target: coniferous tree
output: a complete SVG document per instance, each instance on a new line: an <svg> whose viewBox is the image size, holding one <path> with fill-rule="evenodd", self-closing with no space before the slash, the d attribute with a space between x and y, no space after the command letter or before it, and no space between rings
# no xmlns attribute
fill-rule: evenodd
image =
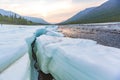
<svg viewBox="0 0 120 80"><path fill-rule="evenodd" d="M16 24L27 25L38 24L36 23L31 22L33 21L29 21L20 16L21 17L17 17L16 13L15 15L7 16L3 16L1 13L0 15L0 23L3 24Z"/></svg>

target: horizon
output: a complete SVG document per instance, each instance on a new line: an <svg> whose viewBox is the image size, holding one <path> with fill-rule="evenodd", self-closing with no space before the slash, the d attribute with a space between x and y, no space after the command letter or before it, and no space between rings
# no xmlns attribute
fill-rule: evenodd
<svg viewBox="0 0 120 80"><path fill-rule="evenodd" d="M83 0L85 1L79 0L65 0L67 1L61 0L58 1L54 0L43 0L39 1L39 0L34 1L30 0L25 0L27 1L21 0L22 1L15 0L11 2L8 0L1 0L0 3L0 8L3 9L8 10L14 12L23 16L27 16L41 18L48 22L52 23L56 23L64 21L69 18L81 11L85 9L90 7L94 7L98 6L107 1L108 0L100 0L102 1L96 0Z"/></svg>

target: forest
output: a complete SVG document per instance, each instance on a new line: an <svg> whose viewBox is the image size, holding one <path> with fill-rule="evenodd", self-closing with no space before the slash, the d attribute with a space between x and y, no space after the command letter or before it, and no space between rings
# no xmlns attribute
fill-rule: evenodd
<svg viewBox="0 0 120 80"><path fill-rule="evenodd" d="M17 14L10 16L5 16L1 14L0 15L0 24L12 24L25 25L31 25L35 24L34 25L39 23L35 23L31 21L29 21L20 16L19 17L15 15Z"/></svg>

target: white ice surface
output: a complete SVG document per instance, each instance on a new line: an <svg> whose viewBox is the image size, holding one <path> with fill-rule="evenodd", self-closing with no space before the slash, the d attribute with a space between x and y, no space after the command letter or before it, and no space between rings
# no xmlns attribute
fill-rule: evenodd
<svg viewBox="0 0 120 80"><path fill-rule="evenodd" d="M59 37L55 37L44 35L43 35L39 37L38 36L36 44L37 46L37 53L36 53L40 68L44 73L51 73L54 77L57 80L120 80L120 49L115 48L111 47L103 46L98 44L94 41L90 40L78 39L67 38Z"/></svg>
<svg viewBox="0 0 120 80"><path fill-rule="evenodd" d="M0 76L0 80L31 80L30 77L30 62L28 53L26 53L23 57L19 59L8 68L4 71L2 73Z"/></svg>
<svg viewBox="0 0 120 80"><path fill-rule="evenodd" d="M26 42L26 38L31 37L36 30L40 28L44 28L41 26L31 26L15 25L1 25L0 28L0 80L9 80L7 79L12 80L30 80L30 76L26 76L29 75L30 75L30 68L29 70L30 65L29 62L30 64L28 53L28 47Z"/></svg>
<svg viewBox="0 0 120 80"><path fill-rule="evenodd" d="M31 45L35 38L35 37L39 37L37 36L47 33L47 35L62 36L62 34L60 33L58 33L50 30L54 30L58 27L52 28L55 26L50 27L40 26L31 26L15 25L0 25L0 80L9 80L7 79L12 80L37 80L38 78L37 72L34 67L34 61L32 62L31 60L33 60L31 57L32 57L30 53L29 53L29 57L28 54L28 49ZM26 39L29 42L27 43L26 44ZM31 59L30 61L29 58Z"/></svg>
<svg viewBox="0 0 120 80"><path fill-rule="evenodd" d="M42 71L47 74L47 73L51 73L55 79L56 80L120 80L120 49L104 46L97 44L95 41L89 40L80 39L64 38L62 34L60 33L55 32L52 30L56 30L57 26L54 28L48 26L46 27L36 26L38 27L32 26L26 26L18 25L20 26L10 25L3 25L1 26L0 27L0 80L30 80L32 75L31 74L31 67L30 62L27 51L28 51L28 44L30 48L30 46L36 36L37 38L35 45L37 49L36 53L39 66ZM38 76L34 76L34 80L38 79L37 78ZM26 37L27 39L29 44L26 43ZM33 70L33 73L36 73L35 70ZM41 35L40 37L38 36Z"/></svg>

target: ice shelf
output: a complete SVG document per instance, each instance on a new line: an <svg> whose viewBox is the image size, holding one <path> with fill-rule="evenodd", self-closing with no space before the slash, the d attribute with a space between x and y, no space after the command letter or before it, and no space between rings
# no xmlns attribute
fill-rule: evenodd
<svg viewBox="0 0 120 80"><path fill-rule="evenodd" d="M0 30L0 80L38 80L38 74L37 70L40 70L46 74L50 73L55 79L56 80L120 80L120 49L115 48L101 45L96 43L96 41L84 39L79 39L63 37L65 36L57 31L57 26L39 26L35 27L23 26L6 25L5 27L4 24Z"/></svg>
<svg viewBox="0 0 120 80"><path fill-rule="evenodd" d="M36 45L37 49L36 54L39 66L42 71L47 74L47 73L51 73L55 79L56 80L120 80L120 49L115 48L111 47L104 46L96 43L95 41L82 39L77 39L61 37L50 36L46 35L41 35L43 36L38 37L36 41Z"/></svg>

